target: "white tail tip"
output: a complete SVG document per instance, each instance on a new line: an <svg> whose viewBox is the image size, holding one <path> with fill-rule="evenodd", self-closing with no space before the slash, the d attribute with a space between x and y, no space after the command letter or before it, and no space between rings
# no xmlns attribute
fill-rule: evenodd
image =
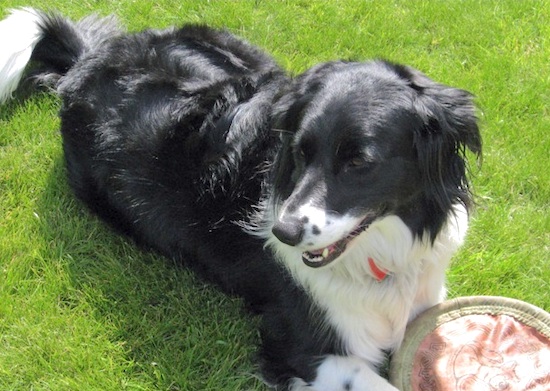
<svg viewBox="0 0 550 391"><path fill-rule="evenodd" d="M40 40L43 34L40 25L42 18L41 14L33 8L23 8L22 9L12 10L10 15L5 19L0 22L0 103L2 103L11 97L18 85L29 61L33 50L35 46Z"/></svg>

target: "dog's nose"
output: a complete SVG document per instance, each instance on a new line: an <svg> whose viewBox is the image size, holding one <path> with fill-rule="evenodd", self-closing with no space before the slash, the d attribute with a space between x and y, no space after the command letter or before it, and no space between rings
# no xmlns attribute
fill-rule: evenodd
<svg viewBox="0 0 550 391"><path fill-rule="evenodd" d="M272 229L273 234L282 242L286 244L291 246L295 246L301 242L304 235L304 227L303 223L300 219L296 218L287 218L283 220L281 218L275 223Z"/></svg>

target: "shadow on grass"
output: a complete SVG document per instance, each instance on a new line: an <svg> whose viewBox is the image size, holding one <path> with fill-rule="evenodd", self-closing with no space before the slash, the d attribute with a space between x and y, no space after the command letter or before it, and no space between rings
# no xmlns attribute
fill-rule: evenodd
<svg viewBox="0 0 550 391"><path fill-rule="evenodd" d="M104 326L104 332L110 340L124 347L122 359L131 364L124 374L135 383L137 378L143 389L177 390L266 389L254 376L253 356L257 339L254 320L242 310L240 301L226 297L215 289L199 280L189 271L160 256L137 249L129 239L117 236L74 198L66 182L64 164L61 157L56 159L43 195L37 202L38 214L42 216L40 230L46 242L50 244L51 262L59 262L69 281L69 288L58 299L58 305L64 308L68 316L84 316ZM104 360L120 360L120 357L97 357ZM89 311L75 311L83 306L89 307Z"/></svg>

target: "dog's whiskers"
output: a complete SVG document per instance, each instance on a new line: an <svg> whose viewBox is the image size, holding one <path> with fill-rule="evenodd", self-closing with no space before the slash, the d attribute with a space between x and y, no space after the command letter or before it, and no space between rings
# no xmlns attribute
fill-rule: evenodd
<svg viewBox="0 0 550 391"><path fill-rule="evenodd" d="M271 130L278 133L282 133L290 135L294 133L293 132L285 129L273 128L271 128Z"/></svg>

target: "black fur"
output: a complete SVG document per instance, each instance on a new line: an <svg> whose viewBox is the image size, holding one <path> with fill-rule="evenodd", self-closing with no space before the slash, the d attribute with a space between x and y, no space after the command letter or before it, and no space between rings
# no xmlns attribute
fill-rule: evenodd
<svg viewBox="0 0 550 391"><path fill-rule="evenodd" d="M481 144L469 93L437 84L411 68L380 61L366 63L336 62L321 64L292 80L264 53L227 32L193 25L175 29L128 34L120 32L112 22L91 18L75 24L55 15L43 15L44 36L32 55L39 67L32 72L39 82L52 84L62 97L61 130L69 181L75 193L92 211L137 242L188 265L227 292L242 296L250 309L262 315L260 358L264 379L283 388L293 377L313 381L319 358L327 354L345 354L337 334L324 320L324 315L259 238L239 226L261 226L272 212L267 206L279 205L318 190L305 185L303 178L311 174L307 167L319 163L326 169L321 178L330 197L324 197L325 207L338 213L362 213L367 209L379 216L398 214L416 235L436 236L455 202L471 204L464 155L466 148L480 154ZM299 228L288 237L300 235Z"/></svg>

